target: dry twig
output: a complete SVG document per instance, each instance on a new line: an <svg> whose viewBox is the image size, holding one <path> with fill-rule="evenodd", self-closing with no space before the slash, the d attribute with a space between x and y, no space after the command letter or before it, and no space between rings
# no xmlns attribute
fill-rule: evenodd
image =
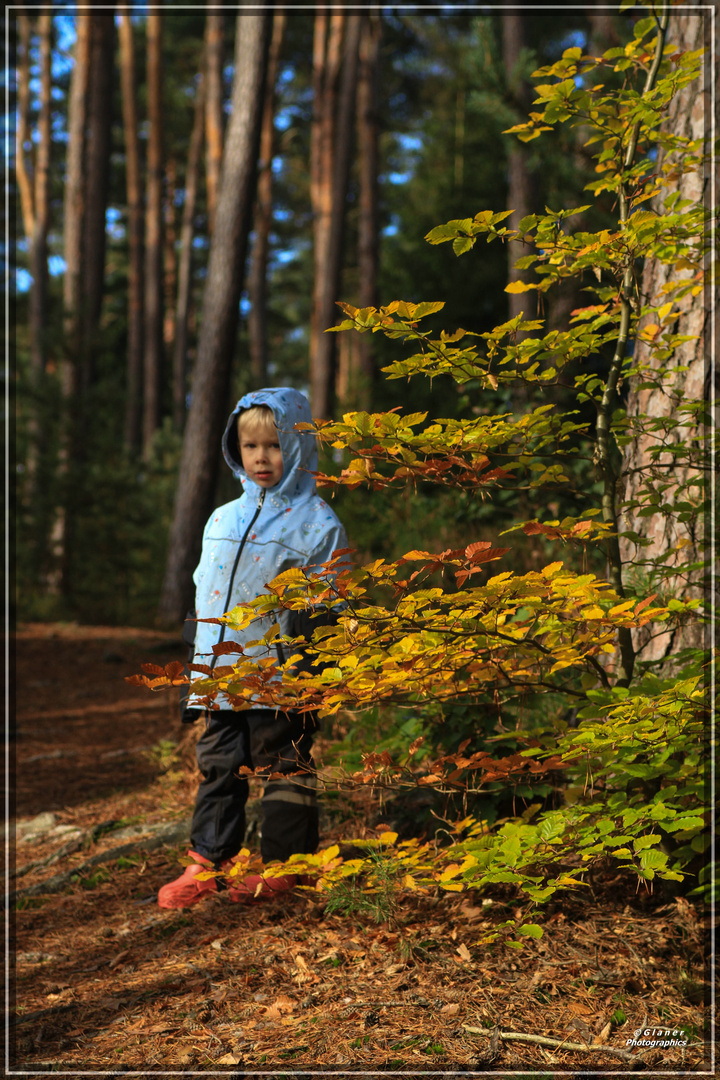
<svg viewBox="0 0 720 1080"><path fill-rule="evenodd" d="M498 1028L482 1028L464 1025L462 1029L469 1033L492 1037L496 1035L503 1041L513 1041L531 1043L557 1049L570 1050L578 1052L605 1052L626 1061L638 1062L642 1060L643 1054L633 1054L627 1051L601 1044L580 1044L543 1036L512 1032L498 1032Z"/></svg>

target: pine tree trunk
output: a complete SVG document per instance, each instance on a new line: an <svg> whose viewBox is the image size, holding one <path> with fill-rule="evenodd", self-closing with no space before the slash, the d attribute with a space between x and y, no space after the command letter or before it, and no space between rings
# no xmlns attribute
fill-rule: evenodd
<svg viewBox="0 0 720 1080"><path fill-rule="evenodd" d="M334 324L342 264L342 236L345 217L357 75L360 16L333 13L328 28L327 13L319 11L316 17L314 57L314 106L312 172L311 192L314 196L313 207L315 217L313 301L310 334L310 396L314 414L324 418L330 412L334 378L335 335L325 333L326 329ZM344 30L345 39L341 61L340 40Z"/></svg>
<svg viewBox="0 0 720 1080"><path fill-rule="evenodd" d="M267 380L267 267L272 216L272 166L274 137L275 89L281 46L286 23L286 14L277 11L273 17L273 30L268 63L267 83L261 133L257 199L254 221L254 240L248 286L250 309L248 320L249 344L252 376L255 386L262 386Z"/></svg>
<svg viewBox="0 0 720 1080"><path fill-rule="evenodd" d="M162 15L150 12L147 18L147 70L148 126L146 197L145 218L144 315L144 390L142 447L145 461L151 457L154 436L160 422L160 394L163 360L163 263L162 218L163 172L162 149Z"/></svg>
<svg viewBox="0 0 720 1080"><path fill-rule="evenodd" d="M32 279L29 309L30 337L30 396L28 422L28 451L26 466L24 492L27 503L32 504L34 497L38 457L41 451L42 427L38 414L41 383L47 365L48 343L48 247L49 209L48 186L51 148L51 54L52 18L48 12L38 16L38 29L40 49L40 108L35 158L32 232L30 236L30 271Z"/></svg>
<svg viewBox="0 0 720 1080"><path fill-rule="evenodd" d="M525 116L530 98L519 67L524 44L523 15L503 13L502 18L503 59L507 83L507 92L520 115ZM526 149L512 136L508 146L508 192L506 209L514 211L505 223L508 228L517 229L522 218L532 212L532 186L528 166ZM512 319L524 312L526 318L532 318L535 314L530 309L529 293L509 293L508 298L508 318ZM515 261L524 253L521 242L509 242L508 247L508 283L529 279L526 273L515 268Z"/></svg>
<svg viewBox="0 0 720 1080"><path fill-rule="evenodd" d="M109 190L109 173L112 121L113 68L114 52L114 18L112 14L93 14L91 18L91 42L85 168L85 202L82 232L81 312L80 387L83 395L94 381L95 349L104 294L104 282L106 239L106 218Z"/></svg>
<svg viewBox="0 0 720 1080"><path fill-rule="evenodd" d="M72 436L71 418L76 404L79 381L81 279L83 222L85 207L86 135L88 92L90 75L91 15L78 13L76 20L76 44L68 107L68 141L63 211L63 247L65 266L63 282L64 340L60 372L61 389L60 432L54 484L56 498L49 538L49 557L44 573L46 591L50 596L60 594L67 580L68 521L67 494Z"/></svg>
<svg viewBox="0 0 720 1080"><path fill-rule="evenodd" d="M63 384L66 398L71 396L77 382L72 359L78 356L79 342L79 322L82 234L85 200L86 141L85 136L90 65L90 43L91 15L78 13L76 20L77 37L68 108L68 143L63 212L63 239L65 270L63 282L63 301L65 316L65 336L67 360L64 366Z"/></svg>
<svg viewBox="0 0 720 1080"><path fill-rule="evenodd" d="M51 14L40 14L38 18L38 33L40 41L40 115L38 119L38 136L36 148L31 220L27 222L30 228L30 273L32 280L30 295L30 376L33 388L37 389L39 380L46 366L47 332L47 231L50 225L50 208L47 193L50 171L51 131L51 86L52 18ZM23 16L23 22L28 23L27 16Z"/></svg>
<svg viewBox="0 0 720 1080"><path fill-rule="evenodd" d="M219 446L228 404L232 359L234 351L248 237L251 227L271 19L270 14L238 14L231 115L225 140L215 233L212 242L204 296L200 336L192 388L192 400L185 430L174 512L169 538L167 564L158 617L163 622L178 622L192 602L192 573L200 553L202 529L212 507L219 462Z"/></svg>
<svg viewBox="0 0 720 1080"><path fill-rule="evenodd" d="M677 503L701 503L701 474L668 452L655 459L653 455L662 435L647 432L629 444L624 457L624 476L620 479L624 503L638 499L641 504L625 510L622 527L650 542L649 546L638 546L631 538L621 536L620 547L626 576L634 574L642 582L643 564L660 556L664 566L677 569L666 585L667 597L701 598L703 594L703 573L686 568L703 560L702 513L686 522L676 510L646 516L640 512L646 504L642 491L648 485L661 492L661 502L671 508ZM664 375L662 388L631 386L627 410L630 419L647 427L648 422L681 416L677 408L684 402L709 398L705 357L708 347L707 335L710 324L710 309L697 297L687 296L680 303L681 314L672 332L691 336L689 340L677 348L671 362L672 376ZM702 93L694 82L673 99L665 129L685 138L704 140L713 89L707 70ZM696 623L689 623L675 631L651 638L649 629L633 631L634 644L642 661L664 661L681 649L702 645L703 628ZM671 18L669 39L683 52L705 47L709 56L710 18L681 12ZM641 289L644 303L660 303L665 283L693 276L691 271L649 260L644 267ZM708 195L711 177L692 172L669 182L659 197L663 201L671 191L679 190L681 197L697 202ZM636 341L634 360L659 372L668 367L668 361L659 361L640 336ZM694 430L691 422L671 431L669 440L693 440Z"/></svg>
<svg viewBox="0 0 720 1080"><path fill-rule="evenodd" d="M178 433L183 430L186 408L188 334L192 268L192 248L201 151L204 128L205 97L206 87L205 60L204 55L198 85L186 172L178 267L178 288L174 342L173 365L173 427Z"/></svg>
<svg viewBox="0 0 720 1080"><path fill-rule="evenodd" d="M143 342L143 217L136 84L134 38L129 13L120 13L119 24L123 117L126 164L126 181L128 212L129 263L128 274L128 336L127 359L127 393L124 432L125 447L134 454L140 450L141 441Z"/></svg>
<svg viewBox="0 0 720 1080"><path fill-rule="evenodd" d="M175 309L178 275L176 246L177 242L176 225L176 210L175 205L177 186L177 169L174 157L169 157L167 163L165 173L163 248L164 274L164 310L163 333L164 344L168 349L173 343L176 313Z"/></svg>
<svg viewBox="0 0 720 1080"><path fill-rule="evenodd" d="M379 215L378 192L379 150L379 54L381 30L380 15L368 14L363 16L360 42L357 107L358 117L359 193L358 251L359 281L359 307L377 306L377 277L379 261ZM350 402L365 410L370 408L374 373L372 334L360 335L357 341L357 356L350 380Z"/></svg>
<svg viewBox="0 0 720 1080"><path fill-rule="evenodd" d="M24 233L30 243L34 230L33 186L27 166L26 154L28 149L29 133L28 127L30 91L30 50L31 42L30 21L27 14L18 14L19 41L18 45L16 154L15 173L19 193Z"/></svg>
<svg viewBox="0 0 720 1080"><path fill-rule="evenodd" d="M206 170L207 200L210 236L214 234L217 202L220 180L223 145L223 85L222 80L223 58L223 29L224 17L222 13L208 13L206 27L207 74L206 115L205 129L206 133Z"/></svg>
<svg viewBox="0 0 720 1080"><path fill-rule="evenodd" d="M617 44L619 40L615 24L615 17L612 12L599 10L590 6L587 10L587 17L590 24L590 49L591 55L599 55L603 51Z"/></svg>

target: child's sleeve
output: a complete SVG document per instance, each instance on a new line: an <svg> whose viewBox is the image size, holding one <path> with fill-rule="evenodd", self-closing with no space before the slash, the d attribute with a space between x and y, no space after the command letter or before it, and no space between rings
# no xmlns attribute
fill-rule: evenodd
<svg viewBox="0 0 720 1080"><path fill-rule="evenodd" d="M200 584L206 572L206 543L208 531L213 518L212 514L206 523L203 532L201 554L198 564L193 574L193 581L197 589Z"/></svg>

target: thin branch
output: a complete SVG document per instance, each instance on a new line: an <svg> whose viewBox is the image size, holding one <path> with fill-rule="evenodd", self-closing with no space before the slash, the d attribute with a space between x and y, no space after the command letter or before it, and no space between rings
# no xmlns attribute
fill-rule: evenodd
<svg viewBox="0 0 720 1080"><path fill-rule="evenodd" d="M463 1029L469 1033L490 1037L494 1035L503 1041L513 1041L537 1044L541 1046L586 1053L607 1053L630 1062L638 1062L643 1060L643 1054L633 1054L627 1051L599 1044L585 1044L575 1043L543 1036L512 1032L502 1032L495 1028L481 1028L462 1024Z"/></svg>

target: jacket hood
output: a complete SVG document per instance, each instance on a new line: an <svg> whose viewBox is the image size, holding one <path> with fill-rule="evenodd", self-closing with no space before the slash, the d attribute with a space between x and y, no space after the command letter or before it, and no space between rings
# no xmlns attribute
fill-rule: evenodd
<svg viewBox="0 0 720 1080"><path fill-rule="evenodd" d="M237 420L240 413L254 406L266 406L272 410L279 437L279 442L283 460L283 476L279 483L269 490L274 494L289 498L306 497L316 494L315 478L310 474L317 470L317 449L314 435L310 432L299 432L293 429L297 422L312 423L312 417L309 402L303 394L293 388L281 387L258 390L244 395L238 402L228 420L222 441L222 447L225 460L235 476L240 479L249 496L259 495L263 489L249 479L242 465L237 432Z"/></svg>

